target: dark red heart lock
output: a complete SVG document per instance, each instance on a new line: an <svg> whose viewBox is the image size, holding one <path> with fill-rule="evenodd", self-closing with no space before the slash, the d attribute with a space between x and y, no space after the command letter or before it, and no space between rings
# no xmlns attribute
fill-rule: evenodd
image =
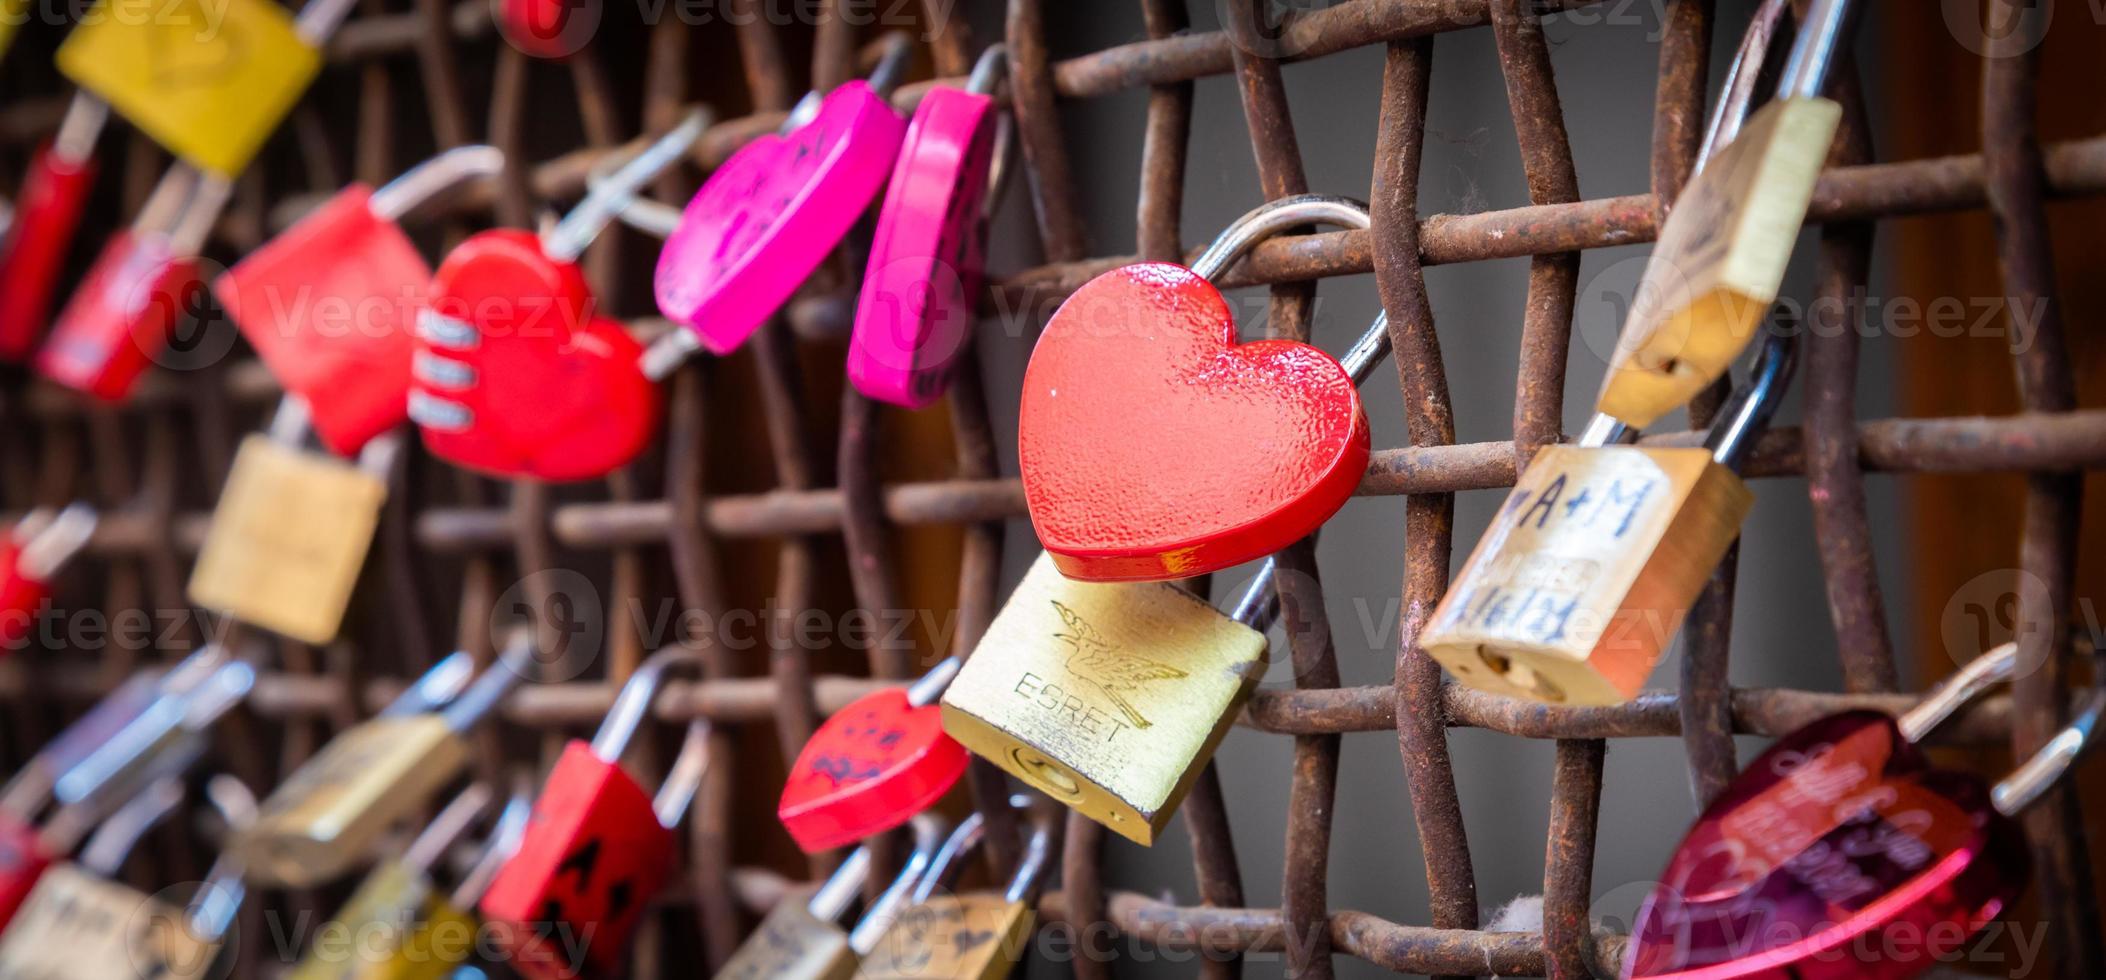
<svg viewBox="0 0 2106 980"><path fill-rule="evenodd" d="M892 688L867 694L829 717L804 746L788 775L777 814L795 841L808 854L844 846L901 826L941 798L964 773L970 753L942 730L937 700L961 664L956 657L948 658L908 689Z"/></svg>
<svg viewBox="0 0 2106 980"><path fill-rule="evenodd" d="M879 214L856 312L847 360L847 373L857 389L870 398L910 408L924 408L941 396L976 323L985 252L985 217L1007 148L1008 125L992 98L1006 64L1006 47L997 43L983 54L964 90L940 87L927 91L910 121Z"/></svg>
<svg viewBox="0 0 2106 980"><path fill-rule="evenodd" d="M532 980L557 980L617 973L644 908L664 883L676 861L674 833L708 766L708 726L699 719L688 726L683 746L655 798L620 766L621 756L660 691L666 672L675 665L699 670L700 655L690 648L671 648L652 655L625 684L592 742L571 741L546 780L518 850L500 869L478 907L514 968ZM582 957L572 954L583 943Z"/></svg>
<svg viewBox="0 0 2106 980"><path fill-rule="evenodd" d="M87 196L97 175L91 152L108 110L101 101L84 93L76 95L54 141L39 149L31 161L4 241L0 241L0 360L22 361L34 350L45 329L57 281L71 247Z"/></svg>
<svg viewBox="0 0 2106 980"><path fill-rule="evenodd" d="M463 146L428 160L376 191L361 184L350 185L281 234L243 258L212 284L217 299L289 394L302 396L318 439L332 452L351 457L373 438L401 423L406 416L415 318L426 302L433 271L398 224L403 215L434 194L472 178L496 174L503 167L502 153L488 146Z"/></svg>
<svg viewBox="0 0 2106 980"><path fill-rule="evenodd" d="M1934 768L1914 742L1968 700L2010 675L2017 654L2013 644L1980 657L1928 700L1898 720L1881 712L1853 711L1826 718L1781 739L1754 760L1706 810L1678 848L1636 919L1623 977L1686 980L1900 978L1916 976L1960 954L1967 940L2014 902L2028 881L2030 864L2022 832L2012 817L2067 771L2106 707L2106 696L2097 691L2060 739L2077 747L2064 754L2043 752L1993 789L1974 775Z"/></svg>
<svg viewBox="0 0 2106 980"><path fill-rule="evenodd" d="M85 546L97 523L96 511L84 504L74 503L54 515L47 511L34 511L23 519L5 541L0 543L0 655L10 653L26 642L40 612L51 595L51 583L57 572Z"/></svg>
<svg viewBox="0 0 2106 980"><path fill-rule="evenodd" d="M1083 285L1051 316L1025 372L1020 408L1019 454L1026 501L1037 535L1064 576L1087 581L1167 580L1217 571L1273 553L1314 531L1349 499L1368 465L1370 434L1355 383L1386 351L1386 320L1357 346L1350 370L1314 346L1275 339L1237 343L1235 319L1210 280L1264 238L1300 224L1327 223L1367 227L1366 211L1358 202L1310 195L1274 201L1240 218L1189 268L1167 263L1137 263L1105 273Z"/></svg>

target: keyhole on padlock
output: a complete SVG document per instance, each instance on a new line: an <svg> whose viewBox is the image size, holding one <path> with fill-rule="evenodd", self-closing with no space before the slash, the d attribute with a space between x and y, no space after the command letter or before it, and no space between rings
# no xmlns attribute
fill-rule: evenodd
<svg viewBox="0 0 2106 980"><path fill-rule="evenodd" d="M1035 752L1019 746L1010 749L1011 759L1023 770L1031 774L1044 785L1071 801L1079 801L1081 797L1081 787L1074 777L1063 768Z"/></svg>
<svg viewBox="0 0 2106 980"><path fill-rule="evenodd" d="M1517 663L1510 658L1494 651L1486 646L1480 645L1477 649L1478 658L1489 668L1515 685L1530 691L1548 702L1559 703L1565 701L1565 693L1561 688L1526 665Z"/></svg>

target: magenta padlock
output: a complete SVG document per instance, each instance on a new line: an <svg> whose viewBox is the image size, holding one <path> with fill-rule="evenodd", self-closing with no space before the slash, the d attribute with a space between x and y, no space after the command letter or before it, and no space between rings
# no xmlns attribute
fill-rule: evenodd
<svg viewBox="0 0 2106 980"><path fill-rule="evenodd" d="M912 49L901 43L890 50L870 81L851 81L822 97L806 96L780 133L761 136L731 156L690 200L662 250L653 280L659 310L691 332L693 342L718 355L732 351L774 314L849 232L885 184L907 125L885 100Z"/></svg>
<svg viewBox="0 0 2106 980"><path fill-rule="evenodd" d="M2106 712L2106 686L2094 690L2065 729L2009 777L1991 787L1973 775L1934 767L1915 743L1969 701L2014 675L2017 644L2006 644L1981 656L1900 719L1875 711L1851 711L1823 719L1784 737L1755 759L1708 808L1681 843L1638 915L1622 976L1650 980L1897 980L1918 975L1958 955L1973 935L2013 904L2029 879L2030 864L2022 832L2013 818L2070 771Z"/></svg>
<svg viewBox="0 0 2106 980"><path fill-rule="evenodd" d="M998 43L982 54L965 90L938 87L927 92L911 120L881 209L855 317L846 371L860 392L874 399L910 408L926 407L940 397L975 322L985 254L985 215L999 186L997 174L1005 155L1007 126L993 97L1006 65L1006 48Z"/></svg>
<svg viewBox="0 0 2106 980"><path fill-rule="evenodd" d="M377 191L352 183L297 223L238 262L213 283L214 295L288 393L305 399L315 433L325 447L341 456L355 456L366 443L406 419L416 315L426 304L433 271L399 226L400 219L420 203L465 181L498 173L503 167L503 153L486 145L451 149L409 170Z"/></svg>

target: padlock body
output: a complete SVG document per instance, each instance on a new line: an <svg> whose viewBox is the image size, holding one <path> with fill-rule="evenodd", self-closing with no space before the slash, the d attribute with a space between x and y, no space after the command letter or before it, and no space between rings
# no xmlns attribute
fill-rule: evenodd
<svg viewBox="0 0 2106 980"><path fill-rule="evenodd" d="M1733 141L1715 154L1677 198L1660 234L1614 352L1598 405L1599 410L1640 429L1688 402L1721 377L1748 346L1776 297L1841 116L1840 104L1824 99L1795 98L1772 101L1753 114Z"/></svg>
<svg viewBox="0 0 2106 980"><path fill-rule="evenodd" d="M945 729L966 747L1067 805L1144 845L1151 844L1219 743L1265 667L1266 638L1170 583L1083 583L1064 578L1048 555L1041 555L948 689L941 703Z"/></svg>
<svg viewBox="0 0 2106 980"><path fill-rule="evenodd" d="M5 929L14 918L42 875L53 861L35 826L9 813L0 810L0 929Z"/></svg>
<svg viewBox="0 0 2106 980"><path fill-rule="evenodd" d="M566 746L537 801L521 847L497 874L479 907L514 969L533 980L558 980L617 971L645 907L663 885L676 856L674 834L657 820L651 796L618 765L597 757L586 742L574 740Z"/></svg>
<svg viewBox="0 0 2106 980"><path fill-rule="evenodd" d="M912 706L904 689L889 689L869 694L830 716L802 749L785 782L777 816L803 850L813 853L850 844L902 825L940 799L963 774L970 756L963 746L943 731L940 710L935 706Z"/></svg>
<svg viewBox="0 0 2106 980"><path fill-rule="evenodd" d="M0 977L81 980L133 980L175 978L190 980L207 977L217 953L217 942L191 935L185 926L183 910L125 886L101 879L71 864L59 862L47 870L0 939Z"/></svg>
<svg viewBox="0 0 2106 980"><path fill-rule="evenodd" d="M435 713L369 720L340 734L273 792L260 809L256 823L234 844L247 863L248 878L260 884L307 889L331 881L369 858L375 840L394 823L419 808L459 773L469 755L466 742Z"/></svg>
<svg viewBox="0 0 2106 980"><path fill-rule="evenodd" d="M1419 645L1463 684L1495 693L1550 703L1605 705L1625 702L1641 688L1728 547L1736 539L1753 497L1742 480L1703 449L1552 446L1537 453L1420 635Z"/></svg>
<svg viewBox="0 0 2106 980"><path fill-rule="evenodd" d="M170 335L184 317L197 310L203 293L195 257L176 254L167 236L123 231L113 236L65 306L34 363L38 372L55 382L109 402L123 401L155 358L166 348Z"/></svg>
<svg viewBox="0 0 2106 980"><path fill-rule="evenodd" d="M14 362L26 359L43 337L58 279L73 241L87 195L97 172L92 160L66 161L46 145L33 157L0 252L0 360Z"/></svg>
<svg viewBox="0 0 2106 980"><path fill-rule="evenodd" d="M9 545L0 556L0 657L24 646L34 633L37 616L51 595L49 585L24 573L17 564L18 550Z"/></svg>
<svg viewBox="0 0 2106 980"><path fill-rule="evenodd" d="M441 980L472 956L478 927L474 919L442 898L429 879L397 861L387 861L376 867L361 884L334 920L315 931L302 962L287 976L287 980Z"/></svg>
<svg viewBox="0 0 2106 980"><path fill-rule="evenodd" d="M387 489L379 477L345 461L284 446L259 433L245 437L214 513L210 529L194 568L188 591L192 602L308 643L323 644L335 638L373 536Z"/></svg>
<svg viewBox="0 0 2106 980"><path fill-rule="evenodd" d="M288 393L304 397L316 435L333 453L348 456L405 419L415 315L425 304L433 272L398 225L373 213L368 186L353 183L282 234L247 255L213 283L214 295Z"/></svg>
<svg viewBox="0 0 2106 980"><path fill-rule="evenodd" d="M938 895L901 913L879 940L877 946L864 957L856 975L863 980L998 980L1009 975L1023 955L1035 920L1033 910L1021 903L1006 902L1001 895L989 892Z"/></svg>
<svg viewBox="0 0 2106 980"><path fill-rule="evenodd" d="M802 902L791 900L779 902L718 972L715 980L849 980L855 975L858 959L850 945L848 934L836 925L816 918Z"/></svg>

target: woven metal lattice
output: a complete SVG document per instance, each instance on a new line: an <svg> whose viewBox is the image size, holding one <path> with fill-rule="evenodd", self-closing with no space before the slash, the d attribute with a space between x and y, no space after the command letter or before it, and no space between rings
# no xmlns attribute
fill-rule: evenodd
<svg viewBox="0 0 2106 980"><path fill-rule="evenodd" d="M1394 685L1341 688L1309 543L1281 554L1283 605L1297 687L1260 692L1241 723L1295 741L1281 908L1247 908L1218 779L1209 768L1184 804L1199 886L1191 905L1101 887L1102 827L1068 819L1058 887L1041 901L1045 922L1108 923L1145 943L1205 948L1204 975L1236 975L1242 953L1282 953L1292 976L1328 976L1335 956L1431 975L1614 975L1623 941L1595 935L1588 916L1605 739L1680 734L1700 795L1714 794L1734 772L1733 733L1778 734L1844 705L1904 706L1871 559L1864 476L1868 471L2028 471L2022 566L2045 584L2025 619L2062 625L2070 599L2081 469L2106 464L2106 416L2076 409L2042 211L2047 198L2106 193L2106 137L2042 146L2033 131L2035 56L2016 50L1982 61L1980 155L1869 164L1856 81L1844 71L1845 134L1815 196L1821 295L1846 298L1868 274L1866 223L1898 215L1985 208L1997 219L2006 295L2049 303L2034 343L2013 357L2025 412L2008 418L1857 419L1857 330L1814 330L1807 337L1804 424L1765 435L1748 468L1753 476L1802 478L1809 492L1848 694L1728 688L1731 557L1693 612L1679 688L1611 708L1552 708L1454 688L1410 641L1448 585L1454 493L1509 486L1532 450L1559 439L1580 251L1649 240L1691 169L1701 135L1714 19L1705 0L1666 0L1653 119L1651 194L1581 200L1539 16L1585 0L1351 0L1272 23L1253 0L1226 0L1227 32L1190 32L1175 0L1141 0L1149 38L1057 61L1046 47L1042 0L1007 0L1010 100L1044 263L991 284L989 308L1046 310L1093 275L1135 257L1087 255L1061 102L1149 90L1137 217L1139 257L1178 260L1192 251L1180 217L1195 78L1234 76L1266 200L1308 191L1277 61L1384 46L1380 127L1372 172L1373 230L1289 236L1262 244L1222 284L1271 286L1273 333L1305 338L1318 279L1373 271L1389 320L1411 444L1378 450L1359 493L1408 496L1403 616ZM850 392L837 419L812 419L799 338L838 334L852 275L831 269L753 343L751 403L766 426L726 450L712 365L689 365L670 382L665 432L645 462L609 480L576 488L491 484L414 457L397 476L348 640L323 650L240 632L231 641L268 645L269 670L219 742L231 770L268 786L339 727L373 710L450 640L489 659L491 617L514 599L550 609L572 565L599 583L611 608L651 594L663 577L683 610L724 610L738 554L773 572L765 659L711 647L705 680L673 684L656 709L660 723L712 718L718 753L695 810L684 877L641 952L637 976L691 975L723 962L760 911L798 886L751 861L764 796L744 795L733 733L770 732L791 755L830 709L919 667L906 650L879 650L866 665L816 664L787 629L844 551L856 605L903 609L892 536L901 525L956 526L962 551L953 651L968 654L996 611L1003 526L1026 516L1019 482L1003 477L981 378L968 357L946 400L956 465L948 477L901 482L880 477L878 409ZM482 0L367 1L327 46L330 68L238 192L210 253L237 257L348 178L378 183L433 150L484 140L508 152L507 175L450 202L436 234L532 223L541 203L575 200L593 163L640 132L661 133L700 101L719 119L660 194L676 201L739 144L776 128L803 89L836 86L875 59L878 37L826 0L787 28L739 0L717 26L608 24L601 42L558 65L533 62L498 39ZM95 407L38 381L9 381L1 474L8 511L87 497L105 511L89 550L95 592L80 603L107 613L185 608L183 585L240 433L255 429L278 391L252 359L204 358L188 370L158 372L125 407ZM1557 742L1542 933L1483 932L1446 740L1459 725ZM1455 216L1417 212L1432 36L1467 29L1492 33L1526 172L1530 206ZM1432 895L1430 922L1402 924L1327 904L1326 879L1342 735L1394 731ZM1532 259L1511 441L1458 445L1422 268L1519 256ZM96 656L18 656L0 677L15 760L134 667L185 653L205 637L199 619L153 620L151 640ZM634 631L612 630L599 664L548 663L549 682L516 694L482 745L485 768L593 725L646 651ZM2028 815L2042 900L2068 975L2100 976L2082 828L2072 799L2058 799ZM1957 724L1949 736L2033 751L2055 728L2065 699L2062 657L2042 647L2026 653L2049 664ZM12 165L57 124L65 99L34 36L11 59L0 136ZM106 136L105 196L90 214L106 230L142 203L166 158L142 136ZM587 254L587 271L606 297L641 296L649 259L611 237ZM918 77L960 84L984 42L961 23L930 31ZM971 774L972 797L995 821L994 867L1016 860L1002 779L982 763ZM744 72L740 92L691 91L701 62L732 57ZM747 481L758 469L772 484L725 491L727 458ZM911 11L926 23L961 13L931 0ZM1106 976L1112 965L1079 957L1077 976ZM907 107L933 82L918 81L893 97ZM1648 443L1692 445L1694 432L1647 438Z"/></svg>

